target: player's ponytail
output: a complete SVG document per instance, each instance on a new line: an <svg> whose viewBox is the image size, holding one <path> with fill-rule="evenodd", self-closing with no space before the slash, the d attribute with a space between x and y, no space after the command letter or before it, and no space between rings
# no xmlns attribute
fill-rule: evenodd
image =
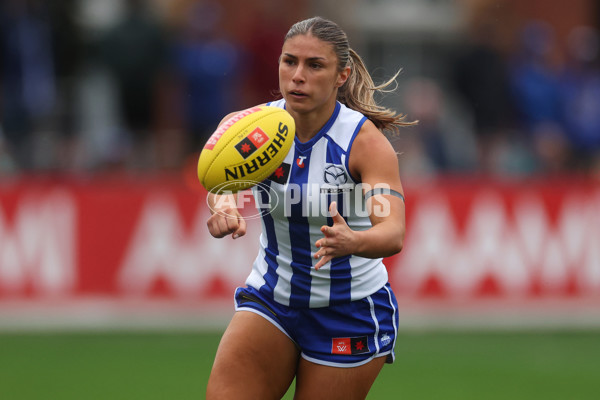
<svg viewBox="0 0 600 400"><path fill-rule="evenodd" d="M323 41L331 43L338 58L338 67L340 71L348 65L351 69L351 73L347 81L338 91L337 99L350 108L362 113L381 130L397 131L400 126L414 125L414 122L405 122L405 114L399 114L392 110L378 105L374 97L375 93L380 92L384 93L394 91L397 85L395 80L400 72L397 72L390 80L379 85L375 85L361 57L350 47L346 34L336 23L321 17L314 17L294 24L287 33L285 40L300 34L309 34ZM387 89L392 85L393 89Z"/></svg>
<svg viewBox="0 0 600 400"><path fill-rule="evenodd" d="M397 87L396 79L399 74L399 70L390 80L379 85L375 85L361 57L353 50L349 49L351 73L348 79L338 92L338 100L346 105L350 108L360 112L366 116L381 130L390 130L397 131L398 127L416 124L413 122L405 122L405 115L397 113L390 109L378 105L374 97L376 92L386 93L394 91Z"/></svg>

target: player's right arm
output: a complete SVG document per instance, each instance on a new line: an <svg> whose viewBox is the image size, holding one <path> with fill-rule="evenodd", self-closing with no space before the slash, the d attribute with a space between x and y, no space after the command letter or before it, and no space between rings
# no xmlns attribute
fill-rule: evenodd
<svg viewBox="0 0 600 400"><path fill-rule="evenodd" d="M207 226L210 234L216 238L222 238L231 234L233 239L243 236L246 232L246 222L237 209L235 198L233 195L219 195L208 192L207 200L211 214L207 222ZM233 112L224 117L220 122L219 126L237 113Z"/></svg>

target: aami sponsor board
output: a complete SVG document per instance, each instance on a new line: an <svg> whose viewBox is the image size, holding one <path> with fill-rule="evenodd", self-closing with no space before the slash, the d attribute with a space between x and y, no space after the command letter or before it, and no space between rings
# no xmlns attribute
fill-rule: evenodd
<svg viewBox="0 0 600 400"><path fill-rule="evenodd" d="M24 179L0 187L0 306L16 301L43 305L51 298L74 304L83 299L109 299L117 308L120 301L144 305L160 300L174 305L219 302L230 305L234 288L243 284L256 255L260 221L254 217L249 220L248 235L237 240L212 238L205 227L209 213L203 189L176 177L157 177L140 182L124 179L95 178L85 181ZM600 186L593 182L570 179L501 183L466 180L442 179L424 183L406 182L407 232L404 250L399 255L386 259L391 283L402 306L422 302L471 306L495 300L524 304L529 301L547 300L553 303L579 301L600 305ZM252 201L245 199L244 214L257 215Z"/></svg>

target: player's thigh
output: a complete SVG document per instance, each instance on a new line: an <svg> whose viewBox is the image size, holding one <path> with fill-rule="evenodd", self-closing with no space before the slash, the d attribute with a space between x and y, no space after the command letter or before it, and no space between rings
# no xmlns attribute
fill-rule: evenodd
<svg viewBox="0 0 600 400"><path fill-rule="evenodd" d="M294 377L299 357L299 351L293 341L286 335L263 317L254 313L245 311L238 311L234 315L220 342L207 387L207 399L211 400L244 399L280 399L286 392Z"/></svg>
<svg viewBox="0 0 600 400"><path fill-rule="evenodd" d="M303 359L300 360L296 378L296 389L295 400L317 400L321 399L334 400L352 400L365 399L372 385L382 368L385 362L385 357L378 357L363 365L357 367L345 368L334 367L317 364Z"/></svg>

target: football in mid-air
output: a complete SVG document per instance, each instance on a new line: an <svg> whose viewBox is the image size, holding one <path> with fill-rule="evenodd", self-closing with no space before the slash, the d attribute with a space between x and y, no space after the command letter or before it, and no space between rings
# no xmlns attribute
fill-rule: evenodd
<svg viewBox="0 0 600 400"><path fill-rule="evenodd" d="M242 111L234 115L220 125L207 141L199 157L197 171L200 182L209 192L218 193L233 193L250 188L266 179L279 167L289 151L294 140L295 132L295 123L293 118L285 109L269 106L257 106Z"/></svg>

